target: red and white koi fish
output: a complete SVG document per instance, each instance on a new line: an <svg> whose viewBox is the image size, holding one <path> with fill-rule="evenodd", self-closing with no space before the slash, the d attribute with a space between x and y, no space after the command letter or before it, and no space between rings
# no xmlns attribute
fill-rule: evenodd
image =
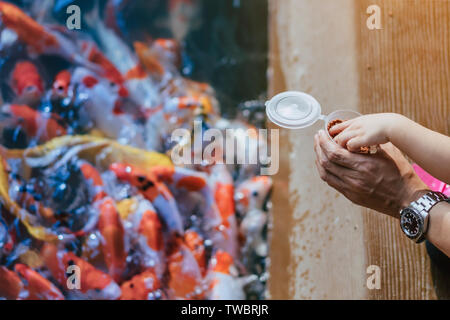
<svg viewBox="0 0 450 320"><path fill-rule="evenodd" d="M245 239L245 243L242 252L245 256L253 250L260 256L266 256L268 248L266 242L263 237L263 230L267 222L267 215L263 210L263 206L272 187L272 179L267 176L256 176L243 182L237 187L235 195L237 210L242 214L243 218L240 227L240 233Z"/></svg>
<svg viewBox="0 0 450 320"><path fill-rule="evenodd" d="M135 276L128 281L124 282L121 286L122 294L119 300L154 300L162 298L162 292L159 290L161 286L160 282L157 277L154 270L149 269Z"/></svg>
<svg viewBox="0 0 450 320"><path fill-rule="evenodd" d="M119 70L115 66L98 48L95 43L84 41L81 45L82 50L89 61L99 66L102 71L98 74L107 79L118 87L118 92L119 96L124 97L128 97L129 93L127 89L124 86L125 79Z"/></svg>
<svg viewBox="0 0 450 320"><path fill-rule="evenodd" d="M164 272L164 242L162 226L155 209L149 200L140 198L136 210L127 216L126 222L130 222L130 228L127 228L127 232L134 239L138 246L141 257L142 267L146 269L152 268L159 279L161 278Z"/></svg>
<svg viewBox="0 0 450 320"><path fill-rule="evenodd" d="M206 272L206 251L204 243L204 240L200 234L193 230L189 230L185 232L184 238L184 242L191 252L196 260L201 272L202 276L205 276Z"/></svg>
<svg viewBox="0 0 450 320"><path fill-rule="evenodd" d="M147 74L137 58L125 42L116 35L113 30L107 28L98 16L98 6L95 6L91 13L85 15L85 19L97 36L99 41L100 47L107 57L125 78L125 86L130 94L130 98L139 106L144 109L151 108L158 105L157 96L158 91L156 86Z"/></svg>
<svg viewBox="0 0 450 320"><path fill-rule="evenodd" d="M120 163L114 163L110 166L110 170L115 173L118 179L125 181L136 187L143 196L153 204L162 220L165 224L170 232L182 235L183 233L183 223L175 199L166 185L158 180L156 176L150 171L141 169L131 165Z"/></svg>
<svg viewBox="0 0 450 320"><path fill-rule="evenodd" d="M218 248L230 253L235 259L238 255L238 230L235 211L234 194L234 185L233 179L225 164L216 164L210 167L209 183L214 193L214 199L220 213L221 219L221 223L216 233L212 236L211 240L215 243Z"/></svg>
<svg viewBox="0 0 450 320"><path fill-rule="evenodd" d="M16 273L22 278L24 279L24 292L20 295L19 299L32 300L65 300L63 295L58 288L40 274L29 267L23 264L16 264L15 269Z"/></svg>
<svg viewBox="0 0 450 320"><path fill-rule="evenodd" d="M272 187L272 179L267 176L256 176L244 181L237 186L235 194L236 208L242 215L249 211L253 209L257 209L262 210L263 206Z"/></svg>
<svg viewBox="0 0 450 320"><path fill-rule="evenodd" d="M80 289L78 290L74 289L69 291L76 293L84 298L91 299L100 299L115 300L119 298L121 294L120 286L107 274L99 270L84 260L75 255L74 253L60 250L54 245L46 242L41 250L41 255L44 260L47 267L50 271L53 277L59 284L65 288L67 288L67 283L68 277L66 272L68 267L72 265L77 265L80 269Z"/></svg>
<svg viewBox="0 0 450 320"><path fill-rule="evenodd" d="M169 281L168 286L172 298L177 299L202 299L204 295L203 279L201 270L194 256L187 246L183 242L181 239L177 239L173 250L168 259Z"/></svg>
<svg viewBox="0 0 450 320"><path fill-rule="evenodd" d="M267 223L267 214L263 211L259 209L252 209L246 213L239 227L242 237L245 238L245 243L242 249L242 254L247 255L253 250L259 256L263 257L267 256L268 251L267 244L263 236L263 230Z"/></svg>
<svg viewBox="0 0 450 320"><path fill-rule="evenodd" d="M12 72L11 77L12 86L14 90L17 97L14 103L21 104L34 105L38 103L43 94L44 90L44 86L43 81L35 65L29 61L21 61L16 64Z"/></svg>
<svg viewBox="0 0 450 320"><path fill-rule="evenodd" d="M116 112L117 107L121 102L121 97L117 92L113 91L108 81L87 69L81 67L74 70L72 77L72 82L78 85L78 96L90 97L83 102L83 107L98 129L110 138L118 140L120 143L132 145L138 147L144 147L144 141L142 133L142 129L135 124L133 119L130 115Z"/></svg>
<svg viewBox="0 0 450 320"><path fill-rule="evenodd" d="M66 135L66 129L59 123L60 119L56 114L51 114L51 117L47 118L43 116L43 114L38 111L33 109L26 105L18 105L12 104L3 106L3 111L9 113L20 120L20 124L23 128L29 137L36 137L39 142L45 142L55 137Z"/></svg>
<svg viewBox="0 0 450 320"><path fill-rule="evenodd" d="M207 276L210 283L210 287L207 298L211 300L241 300L245 299L245 295L243 289L244 282L243 279L237 277L237 271L234 266L234 261L232 256L226 252L218 250L210 261L209 271Z"/></svg>
<svg viewBox="0 0 450 320"><path fill-rule="evenodd" d="M58 55L73 63L84 66L93 70L99 70L96 66L85 59L79 54L77 46L71 41L55 30L51 30L41 25L30 17L18 7L15 5L4 1L0 1L0 18L4 25L16 33L20 41L24 42L35 54L39 54Z"/></svg>

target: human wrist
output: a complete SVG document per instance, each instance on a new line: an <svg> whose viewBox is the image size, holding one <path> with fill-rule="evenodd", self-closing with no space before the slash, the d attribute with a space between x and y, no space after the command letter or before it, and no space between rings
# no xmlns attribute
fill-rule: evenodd
<svg viewBox="0 0 450 320"><path fill-rule="evenodd" d="M398 212L403 209L409 206L412 202L417 200L424 195L431 191L427 187L422 181L416 181L412 182L413 181L410 182L405 184L405 186L401 192L401 195L400 200L398 203Z"/></svg>
<svg viewBox="0 0 450 320"><path fill-rule="evenodd" d="M391 113L390 116L390 121L386 121L386 126L384 132L387 141L393 142L395 146L395 141L398 137L402 135L405 130L408 126L408 118L400 114L395 113Z"/></svg>

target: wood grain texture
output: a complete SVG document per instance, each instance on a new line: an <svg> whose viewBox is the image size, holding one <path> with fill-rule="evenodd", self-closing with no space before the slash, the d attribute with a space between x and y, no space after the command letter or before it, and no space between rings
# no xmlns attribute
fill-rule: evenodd
<svg viewBox="0 0 450 320"><path fill-rule="evenodd" d="M363 226L362 209L353 205L320 179L314 163L313 136L324 124L320 120L311 129L291 130L280 139L281 172L275 177L273 216L274 228L271 246L271 298L279 299L287 296L292 299L362 299L366 297L366 266L362 226ZM272 95L278 90L298 90L312 94L320 101L325 114L343 106L348 109L356 109L358 105L356 42L354 23L353 0L323 0L319 1L301 0L273 0L270 5L271 57L270 81ZM285 251L288 247L290 252L287 260Z"/></svg>
<svg viewBox="0 0 450 320"><path fill-rule="evenodd" d="M355 0L356 12L356 26L359 30L358 45L359 43L360 107L361 113L392 112L400 113L434 130L449 135L450 116L450 1L444 0L423 1L409 0ZM424 245L416 245L407 240L400 230L397 220L368 210L364 217L365 237L367 241L367 263L379 265L382 270L382 290L371 290L369 297L377 299L426 299L445 298L448 293L444 287L448 286L449 277L436 269L432 276L429 259ZM367 15L366 8L374 3L381 7L382 30L369 30L366 26Z"/></svg>
<svg viewBox="0 0 450 320"><path fill-rule="evenodd" d="M421 1L417 0L319 0L271 0L270 5L270 68L269 73L270 95L286 90L298 90L310 93L321 101L325 114L339 106L358 109L363 113L384 112L402 113L428 127L448 135L450 131L450 43L450 0ZM288 132L281 130L281 147L280 172L275 178L272 237L271 242L271 277L269 288L272 299L354 298L385 299L433 299L450 297L449 271L431 264L424 246L411 243L400 231L398 221L375 212L351 205L320 181L314 169L311 138L318 126L309 130ZM365 290L365 268L373 263L382 269L381 290ZM382 30L369 31L366 26L367 6L378 3L382 10ZM342 219L337 224L329 223L331 218Z"/></svg>
<svg viewBox="0 0 450 320"><path fill-rule="evenodd" d="M274 179L274 185L271 198L273 206L270 227L270 265L269 270L270 276L268 284L268 298L281 299L289 299L293 296L289 285L292 273L291 256L291 248L289 239L292 225L292 217L293 207L289 200L289 175L291 171L289 159L286 155L290 154L292 146L289 142L288 135L288 130L282 128L280 131L280 163L280 167L279 171ZM286 90L286 85L283 72L281 68L278 46L278 39L274 28L269 27L269 32L271 47L269 55L270 64L269 69L269 88L268 93L270 97ZM273 13L269 17L269 26L271 26L275 23L276 15L273 11L277 8L270 2L269 12ZM275 125L268 123L269 129L276 129Z"/></svg>

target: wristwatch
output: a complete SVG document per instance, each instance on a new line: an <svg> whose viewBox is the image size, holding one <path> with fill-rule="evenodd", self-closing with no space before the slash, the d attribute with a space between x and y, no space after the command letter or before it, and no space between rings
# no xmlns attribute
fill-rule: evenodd
<svg viewBox="0 0 450 320"><path fill-rule="evenodd" d="M429 213L433 206L442 201L448 201L448 198L443 193L431 191L427 193L414 202L410 203L410 205L400 211L400 225L403 232L411 239L417 243L421 243L425 240L425 236L428 229L429 221Z"/></svg>

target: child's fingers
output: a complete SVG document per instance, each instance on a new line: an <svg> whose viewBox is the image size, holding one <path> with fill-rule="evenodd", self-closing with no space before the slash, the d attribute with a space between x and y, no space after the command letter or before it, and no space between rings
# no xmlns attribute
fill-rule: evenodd
<svg viewBox="0 0 450 320"><path fill-rule="evenodd" d="M348 140L346 145L348 150L351 152L357 152L359 151L361 147L363 147L367 146L365 139L359 136L357 136Z"/></svg>
<svg viewBox="0 0 450 320"><path fill-rule="evenodd" d="M333 126L334 127L331 127L329 131L330 135L336 135L343 131L345 129L350 125L352 121L350 120L348 120Z"/></svg>
<svg viewBox="0 0 450 320"><path fill-rule="evenodd" d="M348 129L346 129L338 134L334 139L336 143L345 148L347 144L348 141L356 136L357 134L354 130Z"/></svg>

